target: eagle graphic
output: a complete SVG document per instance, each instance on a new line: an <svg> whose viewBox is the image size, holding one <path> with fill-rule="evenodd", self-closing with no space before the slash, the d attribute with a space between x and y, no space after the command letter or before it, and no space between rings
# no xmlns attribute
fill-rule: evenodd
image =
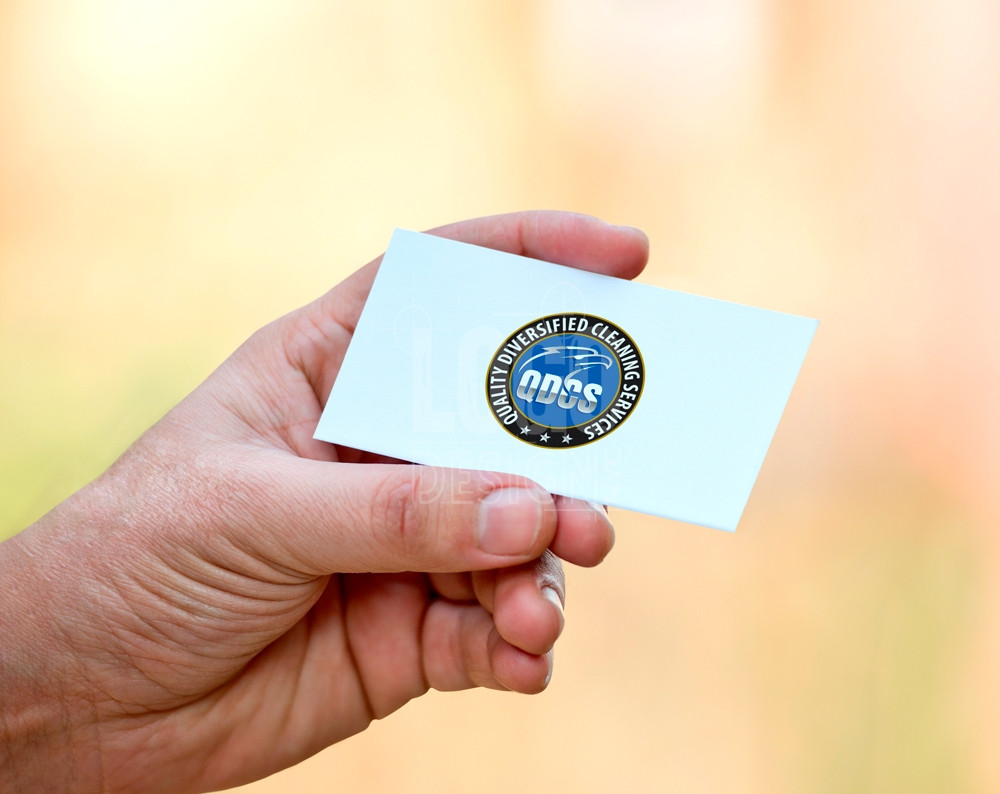
<svg viewBox="0 0 1000 794"><path fill-rule="evenodd" d="M517 369L518 373L534 360L552 355L561 355L561 361L570 363L570 366L577 366L574 370L564 377L568 380L579 373L597 366L602 366L608 370L614 362L611 357L598 351L598 349L584 346L547 346L539 353L520 363Z"/></svg>

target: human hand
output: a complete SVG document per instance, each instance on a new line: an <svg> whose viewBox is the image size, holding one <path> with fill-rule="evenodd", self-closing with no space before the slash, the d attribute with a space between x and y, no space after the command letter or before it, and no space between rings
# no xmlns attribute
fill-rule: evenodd
<svg viewBox="0 0 1000 794"><path fill-rule="evenodd" d="M613 529L601 508L549 494L521 476L412 466L316 441L312 435L379 265L376 259L315 302L259 330L204 383L138 440L107 473L0 548L3 596L0 606L0 783L29 790L198 791L232 786L268 775L358 731L430 689L451 690L480 686L538 693L550 680L553 644L562 629L564 584L559 558L585 567L599 563L612 547ZM441 236L623 277L636 276L646 261L648 243L642 233L577 215L538 212L484 218L435 229Z"/></svg>

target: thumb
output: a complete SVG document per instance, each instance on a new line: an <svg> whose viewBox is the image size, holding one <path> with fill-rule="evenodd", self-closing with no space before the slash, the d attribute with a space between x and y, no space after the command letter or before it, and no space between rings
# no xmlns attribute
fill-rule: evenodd
<svg viewBox="0 0 1000 794"><path fill-rule="evenodd" d="M253 489L259 496L246 504L251 544L271 562L312 576L339 572L462 571L511 566L536 558L552 543L558 521L553 496L532 481L513 475L402 464L355 464L308 460L280 453L270 453L246 474L265 481Z"/></svg>

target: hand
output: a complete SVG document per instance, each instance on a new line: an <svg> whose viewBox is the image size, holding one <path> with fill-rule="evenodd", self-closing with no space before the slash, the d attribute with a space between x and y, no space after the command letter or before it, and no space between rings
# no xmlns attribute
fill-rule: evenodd
<svg viewBox="0 0 1000 794"><path fill-rule="evenodd" d="M613 543L612 527L601 508L551 495L523 477L405 465L316 441L311 437L379 265L376 259L317 301L259 330L213 375L142 437L107 473L0 548L0 637L0 786L27 790L194 791L233 786L270 774L362 729L424 692L481 686L537 693L549 683L553 644L562 629L563 575L558 558L588 567L602 561ZM576 215L538 212L479 219L436 229L441 236L624 277L636 276L646 262L647 242L643 233Z"/></svg>

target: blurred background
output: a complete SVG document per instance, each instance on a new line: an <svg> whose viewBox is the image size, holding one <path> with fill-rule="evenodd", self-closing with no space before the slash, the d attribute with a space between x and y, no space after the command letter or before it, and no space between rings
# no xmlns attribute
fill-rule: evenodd
<svg viewBox="0 0 1000 794"><path fill-rule="evenodd" d="M814 344L736 535L618 511L616 551L597 571L569 570L568 621L550 690L534 699L493 692L433 693L354 738L243 792L501 792L994 792L1000 784L1000 336L1000 5L991 0L510 0L506 2L181 0L0 1L0 537L18 531L97 474L257 327L313 298L383 250L393 227L424 228L463 218L523 208L566 208L645 228L653 255L642 281L822 319Z"/></svg>

